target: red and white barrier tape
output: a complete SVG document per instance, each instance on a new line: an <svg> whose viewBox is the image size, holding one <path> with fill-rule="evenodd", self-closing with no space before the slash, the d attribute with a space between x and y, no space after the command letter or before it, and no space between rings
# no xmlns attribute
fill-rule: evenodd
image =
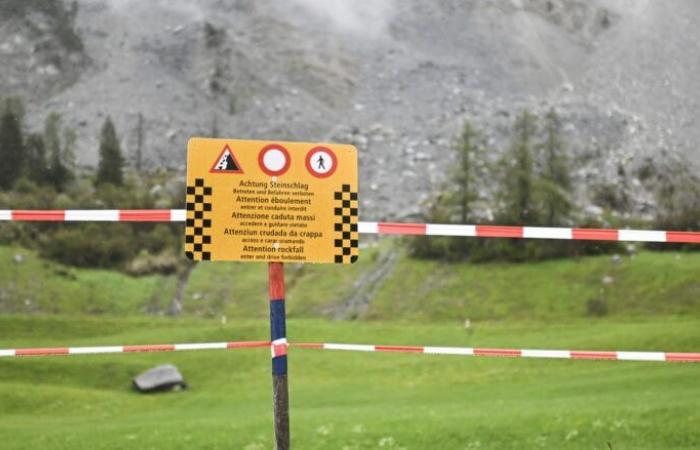
<svg viewBox="0 0 700 450"><path fill-rule="evenodd" d="M340 344L334 343L296 343L260 341L242 341L236 342L169 344L91 347L32 348L12 349L0 349L0 357L44 356L155 352L209 350L219 350L269 347L274 357L287 353L287 346L307 349L370 352L415 353L438 355L451 355L489 357L602 360L627 361L682 362L700 362L700 353L617 351L538 350L532 349L510 349L488 348L415 346L375 345Z"/></svg>
<svg viewBox="0 0 700 450"><path fill-rule="evenodd" d="M215 350L249 348L270 347L271 343L268 341L240 341L234 342L196 343L173 344L137 345L114 346L74 347L42 348L0 349L0 357L42 356L67 355L104 354L123 353L135 353L158 352L205 350Z"/></svg>
<svg viewBox="0 0 700 450"><path fill-rule="evenodd" d="M171 209L159 209L157 210L0 210L0 221L45 221L68 222L185 222L185 210Z"/></svg>
<svg viewBox="0 0 700 450"><path fill-rule="evenodd" d="M649 242L686 243L700 243L700 232L614 229L532 227L485 225L461 225L404 223L360 222L358 228L360 233L386 235L421 235L536 239ZM185 210L171 209L173 210L0 210L0 221L53 221L76 222L94 221L103 222L184 222L186 217Z"/></svg>
<svg viewBox="0 0 700 450"><path fill-rule="evenodd" d="M409 235L454 236L477 237L539 239L587 240L602 241L666 242L671 243L700 243L700 232L665 231L643 230L613 229L567 228L516 226L475 225L424 224L360 222L359 227L360 233Z"/></svg>
<svg viewBox="0 0 700 450"><path fill-rule="evenodd" d="M294 347L313 349L372 352L417 353L439 355L452 355L488 357L533 358L598 360L676 362L700 362L700 353L643 352L635 351L586 351L564 350L514 349L486 348L456 347L404 346L380 345L366 345L323 343L305 343L303 344L290 344Z"/></svg>

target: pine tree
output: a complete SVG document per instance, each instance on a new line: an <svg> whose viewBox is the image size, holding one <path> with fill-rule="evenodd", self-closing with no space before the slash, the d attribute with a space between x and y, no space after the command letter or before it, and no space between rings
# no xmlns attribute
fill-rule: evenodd
<svg viewBox="0 0 700 450"><path fill-rule="evenodd" d="M63 128L63 141L62 146L61 157L62 161L71 172L71 173L75 171L76 167L76 150L77 134L74 129L67 127Z"/></svg>
<svg viewBox="0 0 700 450"><path fill-rule="evenodd" d="M470 222L472 203L476 198L475 173L475 157L479 150L479 135L470 122L465 122L457 147L458 160L457 161L456 170L453 175L452 180L456 186L456 191L452 197L452 202L457 208L459 215L460 223L464 224Z"/></svg>
<svg viewBox="0 0 700 450"><path fill-rule="evenodd" d="M26 152L25 163L25 173L28 178L36 183L40 184L46 182L49 175L49 170L46 158L46 151L43 137L39 134L30 134L27 138L25 148Z"/></svg>
<svg viewBox="0 0 700 450"><path fill-rule="evenodd" d="M60 157L61 149L60 131L61 125L61 115L56 112L51 112L46 118L44 126L44 142L48 152L52 154L57 153Z"/></svg>
<svg viewBox="0 0 700 450"><path fill-rule="evenodd" d="M543 215L543 225L550 226L564 226L570 218L572 208L571 197L572 185L568 160L565 155L563 143L561 137L561 125L559 117L554 110L550 110L545 119L545 140L541 147L544 161L540 183L541 208Z"/></svg>
<svg viewBox="0 0 700 450"><path fill-rule="evenodd" d="M425 217L426 221L432 223L447 223L457 220L462 224L469 223L473 218L473 204L477 197L477 185L478 179L476 169L477 155L482 149L481 138L479 133L470 122L465 122L455 148L457 159L443 193L434 200L428 207ZM414 256L426 258L440 258L452 260L457 260L472 256L473 251L479 246L472 240L468 240L461 237L427 237L418 237L412 240L411 251Z"/></svg>
<svg viewBox="0 0 700 450"><path fill-rule="evenodd" d="M6 190L11 188L16 180L20 177L23 166L24 148L21 120L13 110L9 103L6 103L0 119L0 189Z"/></svg>
<svg viewBox="0 0 700 450"><path fill-rule="evenodd" d="M109 116L102 127L99 151L99 160L96 178L96 185L108 183L118 186L123 185L123 165L124 163L114 124Z"/></svg>
<svg viewBox="0 0 700 450"><path fill-rule="evenodd" d="M72 179L73 175L64 162L63 153L60 136L61 124L61 117L59 113L53 112L46 117L44 132L44 139L45 150L48 155L49 159L47 179L54 188L58 191L63 191L68 183Z"/></svg>
<svg viewBox="0 0 700 450"><path fill-rule="evenodd" d="M536 117L526 109L516 120L514 129L515 136L505 163L504 177L500 195L505 207L501 214L501 220L507 225L531 225L536 224L538 217L534 202L534 166L532 154L532 140L536 130Z"/></svg>

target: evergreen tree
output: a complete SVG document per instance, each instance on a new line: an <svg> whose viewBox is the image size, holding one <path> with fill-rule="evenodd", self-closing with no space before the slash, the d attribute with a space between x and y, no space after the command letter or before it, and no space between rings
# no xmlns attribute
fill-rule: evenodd
<svg viewBox="0 0 700 450"><path fill-rule="evenodd" d="M108 183L118 186L123 185L123 167L124 163L114 124L109 116L102 127L99 151L99 160L96 178L96 185Z"/></svg>
<svg viewBox="0 0 700 450"><path fill-rule="evenodd" d="M540 201L543 218L542 224L548 226L565 226L570 218L572 208L571 197L572 185L568 160L565 155L563 143L561 137L561 125L559 117L554 110L550 110L545 119L545 139L541 148L544 159L540 184Z"/></svg>
<svg viewBox="0 0 700 450"><path fill-rule="evenodd" d="M16 180L20 177L23 166L24 148L21 120L7 101L0 116L0 189L6 190L11 188Z"/></svg>
<svg viewBox="0 0 700 450"><path fill-rule="evenodd" d="M476 199L476 193L475 159L479 149L479 135L470 122L466 122L463 127L462 133L456 149L458 158L455 172L451 178L456 187L456 191L451 198L451 203L457 207L460 223L464 224L470 222L472 202Z"/></svg>
<svg viewBox="0 0 700 450"><path fill-rule="evenodd" d="M30 134L27 138L25 147L26 151L25 164L25 175L31 180L39 184L46 182L49 177L49 170L46 158L46 151L43 137L39 134Z"/></svg>
<svg viewBox="0 0 700 450"><path fill-rule="evenodd" d="M68 183L72 179L73 175L64 162L63 153L60 136L61 122L61 117L59 113L53 112L46 117L44 132L44 141L45 151L48 155L49 159L47 179L52 186L58 191L63 191Z"/></svg>
<svg viewBox="0 0 700 450"><path fill-rule="evenodd" d="M428 223L447 223L457 221L462 224L469 223L473 218L472 212L473 204L477 197L477 185L478 179L476 171L477 154L482 150L480 134L470 122L465 122L460 136L455 147L457 155L457 160L451 173L443 193L439 196L429 205L425 218ZM451 260L456 260L470 257L479 244L461 237L447 237L421 236L412 240L411 251L413 255L425 258L445 258Z"/></svg>
<svg viewBox="0 0 700 450"><path fill-rule="evenodd" d="M46 148L50 154L57 153L60 157L61 149L60 129L61 127L61 115L56 112L52 112L45 118L44 131L44 141Z"/></svg>
<svg viewBox="0 0 700 450"><path fill-rule="evenodd" d="M62 161L71 172L74 172L76 168L76 157L75 152L77 139L77 135L74 129L66 127L63 130L63 141L61 153L61 157Z"/></svg>
<svg viewBox="0 0 700 450"><path fill-rule="evenodd" d="M536 132L536 117L526 109L516 120L514 129L515 135L509 153L506 157L504 175L500 196L504 204L504 208L501 212L501 221L508 225L532 225L537 223L538 217L534 202L534 181L535 177L532 153L533 137Z"/></svg>
<svg viewBox="0 0 700 450"><path fill-rule="evenodd" d="M64 190L69 182L72 178L72 174L68 168L64 165L58 152L52 151L50 156L47 180L56 190L60 192Z"/></svg>

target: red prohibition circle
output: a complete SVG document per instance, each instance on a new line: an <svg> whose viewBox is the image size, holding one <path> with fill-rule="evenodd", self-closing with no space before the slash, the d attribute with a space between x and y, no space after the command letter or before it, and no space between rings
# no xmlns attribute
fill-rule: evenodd
<svg viewBox="0 0 700 450"><path fill-rule="evenodd" d="M258 156L258 160L259 166L264 173L271 176L279 176L285 173L289 168L291 164L291 158L288 150L284 147L278 144L271 144L266 146L261 149ZM285 159L285 163L283 167L278 170L272 170L266 167L264 161L264 157L266 153L271 150L278 150L284 155Z"/></svg>
<svg viewBox="0 0 700 450"><path fill-rule="evenodd" d="M331 176L336 171L337 167L337 158L333 151L326 147L319 146L313 148L307 153L306 160L306 167L309 173L313 176L319 178L326 178ZM313 154L318 151L322 151L330 156L332 163L332 167L328 172L324 173L320 173L314 170L313 168L311 159Z"/></svg>

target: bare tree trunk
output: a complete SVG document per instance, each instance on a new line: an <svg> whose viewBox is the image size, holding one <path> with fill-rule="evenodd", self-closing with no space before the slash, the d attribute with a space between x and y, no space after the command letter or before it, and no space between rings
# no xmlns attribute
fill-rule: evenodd
<svg viewBox="0 0 700 450"><path fill-rule="evenodd" d="M178 270L176 291L169 307L168 314L174 316L180 315L183 309L185 291L192 272L196 265L196 262L188 259L185 259L182 267Z"/></svg>

